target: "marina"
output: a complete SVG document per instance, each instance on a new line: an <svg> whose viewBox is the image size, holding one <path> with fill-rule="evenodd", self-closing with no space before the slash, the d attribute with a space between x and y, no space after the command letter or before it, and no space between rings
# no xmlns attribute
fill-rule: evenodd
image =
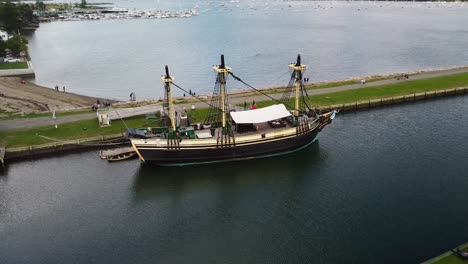
<svg viewBox="0 0 468 264"><path fill-rule="evenodd" d="M130 11L124 8L114 8L110 9L97 9L91 10L87 9L83 10L82 9L61 11L50 11L38 14L41 22L64 21L73 21L96 20L104 20L127 19L152 19L175 18L187 18L198 15L197 10L179 11L149 10L138 11L132 10Z"/></svg>

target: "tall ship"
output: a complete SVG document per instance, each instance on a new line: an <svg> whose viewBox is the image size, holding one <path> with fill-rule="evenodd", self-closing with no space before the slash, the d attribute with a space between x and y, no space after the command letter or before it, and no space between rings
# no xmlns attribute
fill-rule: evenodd
<svg viewBox="0 0 468 264"><path fill-rule="evenodd" d="M308 66L301 64L301 58L298 54L296 63L288 64L292 74L289 83L285 88L281 98L275 98L267 93L250 86L232 72L231 68L225 65L224 56L221 54L221 64L213 67L216 74L216 81L214 91L210 100L204 101L198 96L193 96L198 100L202 101L207 104L208 108L207 114L203 122L191 125L188 116L175 110L171 88L176 87L191 95L194 95L174 83L174 78L169 73L167 65L162 80L164 84L165 96L163 106L160 111L161 127L131 128L128 131L132 146L142 162L160 165L186 165L260 158L290 153L305 148L317 139L319 132L335 118L336 111L321 113L308 106L307 93L303 81L303 73ZM271 105L258 109L254 102L251 110L241 106L230 105L226 85L229 76L271 99Z"/></svg>

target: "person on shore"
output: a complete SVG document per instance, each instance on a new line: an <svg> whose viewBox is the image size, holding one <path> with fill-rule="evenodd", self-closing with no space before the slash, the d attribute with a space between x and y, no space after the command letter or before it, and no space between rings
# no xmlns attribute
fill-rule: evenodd
<svg viewBox="0 0 468 264"><path fill-rule="evenodd" d="M130 93L130 101L133 101L133 97L134 93L132 93L134 92Z"/></svg>
<svg viewBox="0 0 468 264"><path fill-rule="evenodd" d="M65 86L63 86L63 92L66 92Z"/></svg>
<svg viewBox="0 0 468 264"><path fill-rule="evenodd" d="M253 110L257 109L256 103L254 99L251 107L252 111Z"/></svg>
<svg viewBox="0 0 468 264"><path fill-rule="evenodd" d="M55 87L56 92L57 91L59 91L59 86L57 84Z"/></svg>

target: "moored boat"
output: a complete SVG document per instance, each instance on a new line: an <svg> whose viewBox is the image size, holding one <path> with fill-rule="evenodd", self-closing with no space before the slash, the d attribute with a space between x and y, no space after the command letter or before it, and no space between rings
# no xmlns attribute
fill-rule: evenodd
<svg viewBox="0 0 468 264"><path fill-rule="evenodd" d="M303 72L307 66L302 64L299 54L296 62L288 65L292 72L289 84L284 90L283 97L279 100L262 93L275 101L272 105L257 109L255 104L252 110L237 111L230 108L226 88L226 82L228 75L245 84L241 79L232 73L231 68L225 65L223 55L221 55L221 64L213 67L217 75L215 87L210 102L206 102L209 106L208 114L203 123L191 126L186 122L180 122L180 115L176 116L173 103L171 85L179 87L173 83L174 79L170 74L166 65L166 73L162 78L165 89L165 104L160 116L168 126L128 130L132 145L142 162L154 163L160 165L184 165L238 160L258 158L284 154L302 149L311 144L317 137L319 132L335 118L336 110L321 115L309 107L306 99L307 93L303 83ZM262 92L247 84L258 92Z"/></svg>

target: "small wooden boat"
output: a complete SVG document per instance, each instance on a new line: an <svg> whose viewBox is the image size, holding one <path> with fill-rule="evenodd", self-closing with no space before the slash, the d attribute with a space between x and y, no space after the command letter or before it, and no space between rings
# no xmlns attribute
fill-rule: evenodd
<svg viewBox="0 0 468 264"><path fill-rule="evenodd" d="M118 155L110 156L109 155L106 159L110 162L115 161L119 161L129 159L133 157L136 157L136 152L134 151L135 152L131 152Z"/></svg>
<svg viewBox="0 0 468 264"><path fill-rule="evenodd" d="M100 152L100 158L105 160L112 161L119 161L129 159L136 156L136 154L135 150L131 147L127 147L125 148L121 148L103 151Z"/></svg>

